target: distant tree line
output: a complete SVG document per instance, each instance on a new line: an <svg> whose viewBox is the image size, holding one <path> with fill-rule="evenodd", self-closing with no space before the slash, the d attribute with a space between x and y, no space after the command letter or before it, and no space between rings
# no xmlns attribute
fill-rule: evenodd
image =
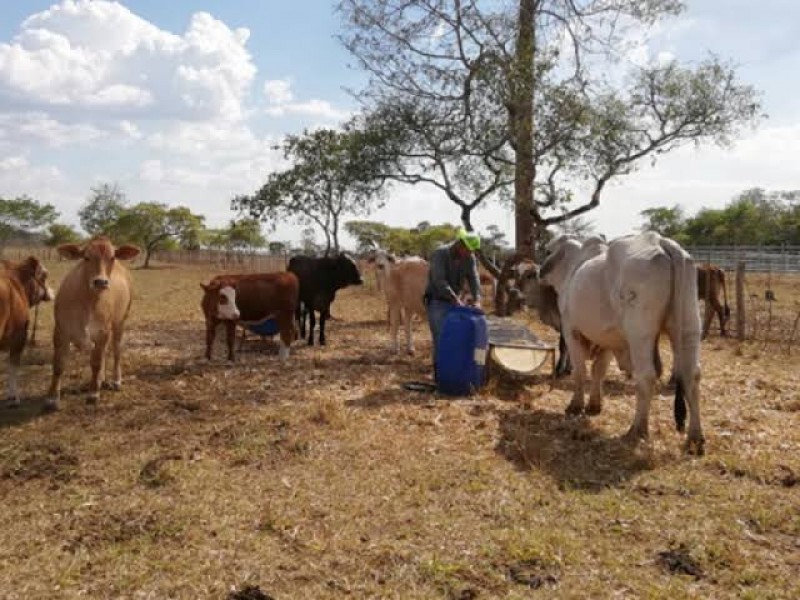
<svg viewBox="0 0 800 600"><path fill-rule="evenodd" d="M360 254L366 254L379 248L399 256L419 256L427 259L432 252L442 244L452 241L456 236L458 226L450 224L433 225L425 220L413 228L393 227L376 221L350 221L345 224L345 231L356 240L356 251ZM496 225L490 225L481 237L483 251L489 255L495 255L499 258L511 251L505 235Z"/></svg>
<svg viewBox="0 0 800 600"><path fill-rule="evenodd" d="M639 213L645 219L641 229L656 231L675 240L684 245L778 245L785 244L800 245L800 190L768 192L760 188L753 188L742 192L721 209L702 209L692 216L687 216L680 206L650 208Z"/></svg>

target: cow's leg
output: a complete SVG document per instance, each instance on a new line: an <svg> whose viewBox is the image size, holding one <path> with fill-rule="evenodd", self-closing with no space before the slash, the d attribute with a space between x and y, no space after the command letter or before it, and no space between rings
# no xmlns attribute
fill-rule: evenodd
<svg viewBox="0 0 800 600"><path fill-rule="evenodd" d="M574 384L574 389L573 396L570 403L566 409L566 413L570 415L578 415L582 413L584 409L584 388L586 376L586 368L587 350L585 342L579 335L574 333L568 337L566 342L569 356L572 366L572 372Z"/></svg>
<svg viewBox="0 0 800 600"><path fill-rule="evenodd" d="M316 323L316 318L314 309L313 308L308 312L309 322L309 326L308 345L313 347L314 343L314 331ZM322 312L320 315L322 319Z"/></svg>
<svg viewBox="0 0 800 600"><path fill-rule="evenodd" d="M400 321L402 320L401 307L395 304L389 306L389 315L390 335L392 343L392 350L395 354L399 353L399 341L398 343Z"/></svg>
<svg viewBox="0 0 800 600"><path fill-rule="evenodd" d="M705 339L709 334L711 322L713 318L713 310L712 303L708 301L704 301L705 308L704 309L704 316L702 330L701 339Z"/></svg>
<svg viewBox="0 0 800 600"><path fill-rule="evenodd" d="M566 341L563 333L559 332L559 356L556 368L556 376L561 377L571 373L571 366Z"/></svg>
<svg viewBox="0 0 800 600"><path fill-rule="evenodd" d="M281 362L285 362L288 359L290 351L290 347L295 338L295 327L291 315L279 315L277 319L279 327L279 358Z"/></svg>
<svg viewBox="0 0 800 600"><path fill-rule="evenodd" d="M724 312L722 306L719 301L718 297L715 294L711 299L711 303L713 310L717 317L720 325L721 336L724 335L725 324L724 323ZM713 315L712 320L713 322Z"/></svg>
<svg viewBox="0 0 800 600"><path fill-rule="evenodd" d="M95 404L98 400L104 372L105 356L109 340L108 334L104 332L97 335L92 348L90 361L91 369L91 376L89 392L86 403Z"/></svg>
<svg viewBox="0 0 800 600"><path fill-rule="evenodd" d="M644 336L640 334L636 336L628 335L629 345L636 389L637 401L633 423L628 431L623 437L630 442L648 438L649 411L657 379L653 350L656 338L652 336Z"/></svg>
<svg viewBox="0 0 800 600"><path fill-rule="evenodd" d="M113 379L110 385L110 388L115 391L120 391L122 386L122 369L121 364L122 344L122 340L124 332L124 324L120 323L114 330L112 340L113 364Z"/></svg>
<svg viewBox="0 0 800 600"><path fill-rule="evenodd" d="M330 316L329 307L324 311L320 311L319 328L319 345L326 345L325 329L325 325L327 320Z"/></svg>
<svg viewBox="0 0 800 600"><path fill-rule="evenodd" d="M215 341L216 333L216 329L218 324L216 320L208 320L206 323L206 351L205 355L207 360L211 360L212 356L212 349Z"/></svg>
<svg viewBox="0 0 800 600"><path fill-rule="evenodd" d="M591 415L595 415L600 413L602 409L602 385L613 354L610 350L600 350L592 365L592 381L588 405L586 409L586 414Z"/></svg>
<svg viewBox="0 0 800 600"><path fill-rule="evenodd" d="M407 354L412 355L415 353L414 349L412 334L412 321L413 315L411 311L406 307L403 311L403 316L405 324L407 348L406 346Z"/></svg>
<svg viewBox="0 0 800 600"><path fill-rule="evenodd" d="M27 322L25 327L14 335L9 348L9 369L7 385L7 397L12 407L20 406L20 400L17 383L22 354L27 340Z"/></svg>
<svg viewBox="0 0 800 600"><path fill-rule="evenodd" d="M54 349L51 382L44 408L47 412L57 410L60 401L61 387L61 381L69 351L69 342L61 332L58 324L56 324L53 339Z"/></svg>
<svg viewBox="0 0 800 600"><path fill-rule="evenodd" d="M236 323L232 320L225 320L226 336L226 340L228 351L228 361L234 361L235 357L234 350L236 334Z"/></svg>

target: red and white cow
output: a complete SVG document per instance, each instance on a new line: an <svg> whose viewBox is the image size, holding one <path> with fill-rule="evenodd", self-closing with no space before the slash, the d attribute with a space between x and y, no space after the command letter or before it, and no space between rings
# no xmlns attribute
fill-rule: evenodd
<svg viewBox="0 0 800 600"><path fill-rule="evenodd" d="M256 324L272 318L277 321L280 338L279 355L282 362L289 357L289 347L296 338L295 315L299 299L299 280L293 272L277 272L273 273L223 275L217 276L207 284L200 284L204 291L201 304L206 322L206 358L210 360L217 327L221 322L225 325L229 360L234 360L234 348L236 325Z"/></svg>

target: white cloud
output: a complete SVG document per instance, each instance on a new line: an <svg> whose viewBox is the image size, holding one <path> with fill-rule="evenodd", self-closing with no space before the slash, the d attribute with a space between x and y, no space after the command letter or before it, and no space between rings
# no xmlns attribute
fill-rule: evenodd
<svg viewBox="0 0 800 600"><path fill-rule="evenodd" d="M268 102L269 103L278 105L287 104L293 100L293 94L291 90L291 83L287 80L269 80L264 83L264 93Z"/></svg>
<svg viewBox="0 0 800 600"><path fill-rule="evenodd" d="M61 147L70 144L80 144L99 140L107 136L107 132L87 124L74 124L62 123L43 113L36 112L16 113L0 113L0 149L6 146L20 146L44 144L50 147Z"/></svg>
<svg viewBox="0 0 800 600"><path fill-rule="evenodd" d="M350 116L352 112L335 108L330 102L318 99L313 99L303 102L293 102L294 96L291 87L291 82L287 80L267 80L264 85L264 92L268 105L264 112L268 115L274 117L281 117L289 115L293 115L316 118L328 121L338 121L346 119Z"/></svg>
<svg viewBox="0 0 800 600"><path fill-rule="evenodd" d="M103 0L64 0L58 4L25 20L15 38L10 43L0 43L0 104L54 107L107 112L118 115L160 117L179 115L185 119L223 118L236 120L243 117L243 98L257 71L245 46L250 33L245 29L233 30L203 11L194 14L184 35L178 35L162 30L134 14L120 3Z"/></svg>
<svg viewBox="0 0 800 600"><path fill-rule="evenodd" d="M21 156L10 156L5 158L0 158L0 171L11 171L28 167L28 161L25 157Z"/></svg>
<svg viewBox="0 0 800 600"><path fill-rule="evenodd" d="M252 130L245 126L224 121L201 123L176 122L149 136L147 140L151 148L159 151L195 157L209 160L213 158L228 161L250 156L274 153L277 140L268 137L263 139L256 137Z"/></svg>

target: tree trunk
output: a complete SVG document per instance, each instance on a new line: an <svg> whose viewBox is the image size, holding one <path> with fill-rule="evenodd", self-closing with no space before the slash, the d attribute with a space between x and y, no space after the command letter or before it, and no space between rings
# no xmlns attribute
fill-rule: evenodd
<svg viewBox="0 0 800 600"><path fill-rule="evenodd" d="M340 250L338 234L339 224L338 215L333 214L332 219L332 230L333 246L335 254L339 254Z"/></svg>
<svg viewBox="0 0 800 600"><path fill-rule="evenodd" d="M149 268L151 256L153 251L152 247L146 245L145 250L145 260L142 268L144 269L148 269Z"/></svg>
<svg viewBox="0 0 800 600"><path fill-rule="evenodd" d="M517 254L525 258L534 258L534 210L533 195L535 175L535 168L533 158L533 111L535 42L534 31L535 8L536 0L520 0L516 52L516 58L511 82L512 98L512 134L516 151L515 180L515 246Z"/></svg>

